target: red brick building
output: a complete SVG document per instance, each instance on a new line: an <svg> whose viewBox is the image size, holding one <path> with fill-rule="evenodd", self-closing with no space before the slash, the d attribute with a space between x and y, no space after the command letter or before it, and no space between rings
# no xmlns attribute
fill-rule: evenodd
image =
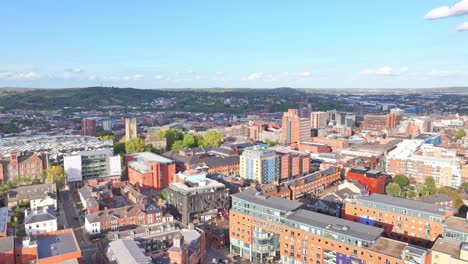
<svg viewBox="0 0 468 264"><path fill-rule="evenodd" d="M347 172L346 177L347 181L355 180L359 182L367 188L370 194L376 193L381 194L385 194L386 185L391 181L391 177L377 170L371 170L367 168L363 167L354 167Z"/></svg>
<svg viewBox="0 0 468 264"><path fill-rule="evenodd" d="M95 137L96 135L96 120L92 119L82 119L81 124L81 135L84 136L91 136Z"/></svg>
<svg viewBox="0 0 468 264"><path fill-rule="evenodd" d="M311 164L310 155L304 154L289 152L291 153L279 153L280 165L280 179L283 180L292 178L296 177L310 173L311 169Z"/></svg>
<svg viewBox="0 0 468 264"><path fill-rule="evenodd" d="M0 263L11 263L11 264L15 263L15 255L14 251L15 247L15 237L11 236L7 237L4 237L0 238L0 243L1 247L0 254Z"/></svg>
<svg viewBox="0 0 468 264"><path fill-rule="evenodd" d="M393 114L387 114L385 115L364 115L363 124L363 129L368 130L384 130L394 128L400 123L401 119L401 115Z"/></svg>
<svg viewBox="0 0 468 264"><path fill-rule="evenodd" d="M175 161L172 160L159 155L148 152L128 154L125 157L126 171L129 182L133 185L142 190L150 189L157 190L161 190L166 188L175 180L176 166Z"/></svg>
<svg viewBox="0 0 468 264"><path fill-rule="evenodd" d="M48 165L47 160L46 154L41 154L37 155L32 153L19 153L15 150L11 151L11 152L9 157L2 157L0 154L0 181L4 182L8 182L18 178L28 178L32 180L36 178L40 179L42 176L42 172L46 170Z"/></svg>

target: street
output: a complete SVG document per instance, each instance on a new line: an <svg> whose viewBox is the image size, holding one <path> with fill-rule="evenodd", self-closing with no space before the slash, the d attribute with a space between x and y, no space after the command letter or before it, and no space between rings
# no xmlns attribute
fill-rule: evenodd
<svg viewBox="0 0 468 264"><path fill-rule="evenodd" d="M59 195L60 199L59 203L59 207L61 214L61 218L63 222L64 228L73 228L75 235L81 249L83 263L99 263L97 260L97 256L99 249L96 243L97 242L89 241L84 229L84 220L80 218L76 211L74 203L75 203L73 196L70 190L61 190Z"/></svg>

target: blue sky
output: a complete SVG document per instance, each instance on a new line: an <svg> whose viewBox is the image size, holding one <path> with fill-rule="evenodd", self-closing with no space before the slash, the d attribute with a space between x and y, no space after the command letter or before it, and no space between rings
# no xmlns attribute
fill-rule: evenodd
<svg viewBox="0 0 468 264"><path fill-rule="evenodd" d="M311 1L115 1L50 1L18 1L0 2L0 87L82 87L96 85L145 88L224 87L242 87L263 88L284 86L306 88L396 88L400 87L417 88L468 85L468 0L447 0Z"/></svg>

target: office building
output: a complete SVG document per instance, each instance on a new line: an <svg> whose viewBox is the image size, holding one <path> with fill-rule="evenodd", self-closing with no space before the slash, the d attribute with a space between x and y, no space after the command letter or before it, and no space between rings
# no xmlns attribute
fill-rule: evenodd
<svg viewBox="0 0 468 264"><path fill-rule="evenodd" d="M283 113L282 123L282 127L281 144L287 144L300 142L309 141L311 136L310 123L309 118L300 118L298 114L298 109L288 109L288 112Z"/></svg>
<svg viewBox="0 0 468 264"><path fill-rule="evenodd" d="M286 264L299 263L322 263L326 264L339 263L392 263L403 264L405 260L410 258L427 260L427 251L419 249L402 242L389 239L382 236L383 229L302 209L303 203L287 200L258 193L251 189L242 192L232 195L232 208L230 212L229 228L230 232L230 250L237 253L253 262L265 263L279 261Z"/></svg>
<svg viewBox="0 0 468 264"><path fill-rule="evenodd" d="M112 131L113 127L113 123L112 120L106 120L102 121L103 130L106 131Z"/></svg>
<svg viewBox="0 0 468 264"><path fill-rule="evenodd" d="M229 209L229 189L226 188L225 185L214 180L208 179L196 180L174 183L170 184L167 190L167 202L173 213L181 216L182 222L186 225L195 219L199 221L204 221L209 220L218 216L218 210Z"/></svg>
<svg viewBox="0 0 468 264"><path fill-rule="evenodd" d="M388 237L424 247L429 247L437 238L443 234L443 221L454 214L453 208L444 207L423 202L379 194L373 194L369 196L359 196L354 198L354 201L345 205L345 213L344 218L350 220L359 222L365 224L383 228L385 233Z"/></svg>
<svg viewBox="0 0 468 264"><path fill-rule="evenodd" d="M67 182L80 182L85 180L114 177L120 179L122 171L120 157L119 155L114 155L112 149L102 149L100 150L96 150L84 151L68 155L64 157L64 169L67 176Z"/></svg>
<svg viewBox="0 0 468 264"><path fill-rule="evenodd" d="M81 136L90 136L95 137L96 135L96 120L92 119L82 119L81 124Z"/></svg>
<svg viewBox="0 0 468 264"><path fill-rule="evenodd" d="M125 140L127 141L137 138L137 123L136 118L125 118Z"/></svg>
<svg viewBox="0 0 468 264"><path fill-rule="evenodd" d="M279 180L280 172L280 160L278 156L274 150L263 148L259 146L256 146L245 149L240 157L240 163L239 174L241 178L258 182L259 184L266 183Z"/></svg>
<svg viewBox="0 0 468 264"><path fill-rule="evenodd" d="M354 180L359 182L366 187L370 194L376 193L381 194L386 194L386 188L387 184L391 182L391 176L384 174L380 171L376 170L372 170L368 168L364 167L354 167L349 170L346 175L346 180L350 181Z"/></svg>
<svg viewBox="0 0 468 264"><path fill-rule="evenodd" d="M364 115L363 123L363 129L366 130L373 130L378 131L391 129L396 128L399 124L401 120L402 116L400 115L395 114L377 115L367 114L369 115Z"/></svg>
<svg viewBox="0 0 468 264"><path fill-rule="evenodd" d="M356 121L356 117L355 113L348 112L344 112L333 110L329 110L328 112L327 110L328 118L328 124L329 126L338 127L342 127L353 128L355 125Z"/></svg>
<svg viewBox="0 0 468 264"><path fill-rule="evenodd" d="M320 112L311 112L310 114L311 128L316 128L320 129L322 128L326 128L328 124L328 120L329 114L326 112L322 112L318 111Z"/></svg>
<svg viewBox="0 0 468 264"><path fill-rule="evenodd" d="M142 190L150 189L153 190L162 190L168 187L170 183L175 182L176 165L174 160L149 152L143 152L139 153L134 153L125 155L126 170L128 178L131 184Z"/></svg>

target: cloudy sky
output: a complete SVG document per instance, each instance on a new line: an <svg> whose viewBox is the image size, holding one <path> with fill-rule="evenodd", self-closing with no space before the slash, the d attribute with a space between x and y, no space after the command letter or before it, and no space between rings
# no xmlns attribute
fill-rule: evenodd
<svg viewBox="0 0 468 264"><path fill-rule="evenodd" d="M203 1L84 1L69 1L27 0L21 1L1 1L0 6L0 87L81 87L98 85L143 88L218 87L278 87L282 86L310 88L397 88L402 87L415 88L468 85L468 0L435 0L285 1Z"/></svg>

